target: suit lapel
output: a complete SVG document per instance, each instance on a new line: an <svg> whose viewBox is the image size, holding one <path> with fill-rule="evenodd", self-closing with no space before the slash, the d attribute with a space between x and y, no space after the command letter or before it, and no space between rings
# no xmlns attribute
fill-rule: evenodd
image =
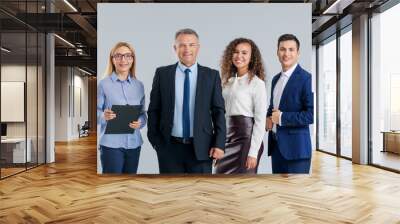
<svg viewBox="0 0 400 224"><path fill-rule="evenodd" d="M274 81L273 79L272 86L272 99L273 97L274 90L276 86L276 85L280 78L282 74L280 72L278 75L277 73L277 77Z"/></svg>
<svg viewBox="0 0 400 224"><path fill-rule="evenodd" d="M178 65L178 63L174 64L176 65L171 66L171 68L168 72L168 79L167 79L169 83L168 82L168 86L170 93L170 104L174 111L175 105L175 83L176 69Z"/></svg>
<svg viewBox="0 0 400 224"><path fill-rule="evenodd" d="M194 116L194 123L196 124L195 120L199 117L198 115L199 111L199 107L201 107L201 101L200 101L202 94L203 96L203 91L204 87L203 86L206 76L204 69L201 65L198 64L197 80L196 87L195 101Z"/></svg>
<svg viewBox="0 0 400 224"><path fill-rule="evenodd" d="M287 102L286 98L290 91L294 89L294 85L296 84L297 74L300 70L301 69L300 65L297 65L297 67L295 69L287 82L285 87L282 93L280 102L279 107L281 110L282 106L282 102Z"/></svg>

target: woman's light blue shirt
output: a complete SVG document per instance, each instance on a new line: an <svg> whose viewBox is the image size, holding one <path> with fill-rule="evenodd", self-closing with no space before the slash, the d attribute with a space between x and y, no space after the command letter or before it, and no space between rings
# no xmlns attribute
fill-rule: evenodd
<svg viewBox="0 0 400 224"><path fill-rule="evenodd" d="M140 129L141 129L146 125L147 119L146 114L144 109L145 105L145 96L143 82L133 78L129 75L127 80L119 80L117 74L113 73L111 75L101 80L98 86L97 101L97 120L100 127L100 140L99 144L111 148L118 148L133 149L142 145L143 141L139 129L135 130L133 134L104 134L107 122L104 118L104 109L111 109L112 105L142 105L142 113L139 117L141 124Z"/></svg>

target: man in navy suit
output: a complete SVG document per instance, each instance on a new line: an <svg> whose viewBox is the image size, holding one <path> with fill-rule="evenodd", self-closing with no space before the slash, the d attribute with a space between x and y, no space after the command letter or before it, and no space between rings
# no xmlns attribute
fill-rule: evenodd
<svg viewBox="0 0 400 224"><path fill-rule="evenodd" d="M160 174L183 173L206 173L211 174L212 168L212 159L221 159L224 153L226 133L224 100L222 96L221 80L218 71L197 64L197 55L200 47L198 34L193 29L183 29L176 32L174 49L180 61L174 64L157 68L154 78L150 98L150 102L148 110L148 139L157 152Z"/></svg>
<svg viewBox="0 0 400 224"><path fill-rule="evenodd" d="M272 173L309 173L311 158L311 141L309 129L309 125L313 123L313 96L311 84L312 81L310 73L301 68L298 64L299 52L300 44L296 36L289 34L283 34L278 40L278 44L277 55L282 67L282 72L273 77L272 84L270 105L267 112L267 126L269 130L268 143L268 155L272 156Z"/></svg>

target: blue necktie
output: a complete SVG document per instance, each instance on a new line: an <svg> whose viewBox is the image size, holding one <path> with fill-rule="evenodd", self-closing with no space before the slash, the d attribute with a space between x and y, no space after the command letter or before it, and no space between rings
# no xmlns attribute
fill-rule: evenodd
<svg viewBox="0 0 400 224"><path fill-rule="evenodd" d="M182 122L183 126L183 138L189 138L190 136L190 105L190 84L189 73L191 72L189 68L184 71L185 73L184 87L183 106Z"/></svg>

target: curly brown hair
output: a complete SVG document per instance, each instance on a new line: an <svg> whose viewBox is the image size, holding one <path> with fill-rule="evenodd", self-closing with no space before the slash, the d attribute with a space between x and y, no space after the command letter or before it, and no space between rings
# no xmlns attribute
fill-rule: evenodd
<svg viewBox="0 0 400 224"><path fill-rule="evenodd" d="M248 43L251 47L251 56L249 66L249 81L251 81L254 76L258 76L261 80L265 81L265 72L262 57L259 49L255 43L251 39L245 38L237 38L230 42L224 51L221 61L221 70L222 80L223 86L226 85L230 77L232 77L237 73L237 69L232 62L232 58L235 51L236 46L242 43Z"/></svg>

